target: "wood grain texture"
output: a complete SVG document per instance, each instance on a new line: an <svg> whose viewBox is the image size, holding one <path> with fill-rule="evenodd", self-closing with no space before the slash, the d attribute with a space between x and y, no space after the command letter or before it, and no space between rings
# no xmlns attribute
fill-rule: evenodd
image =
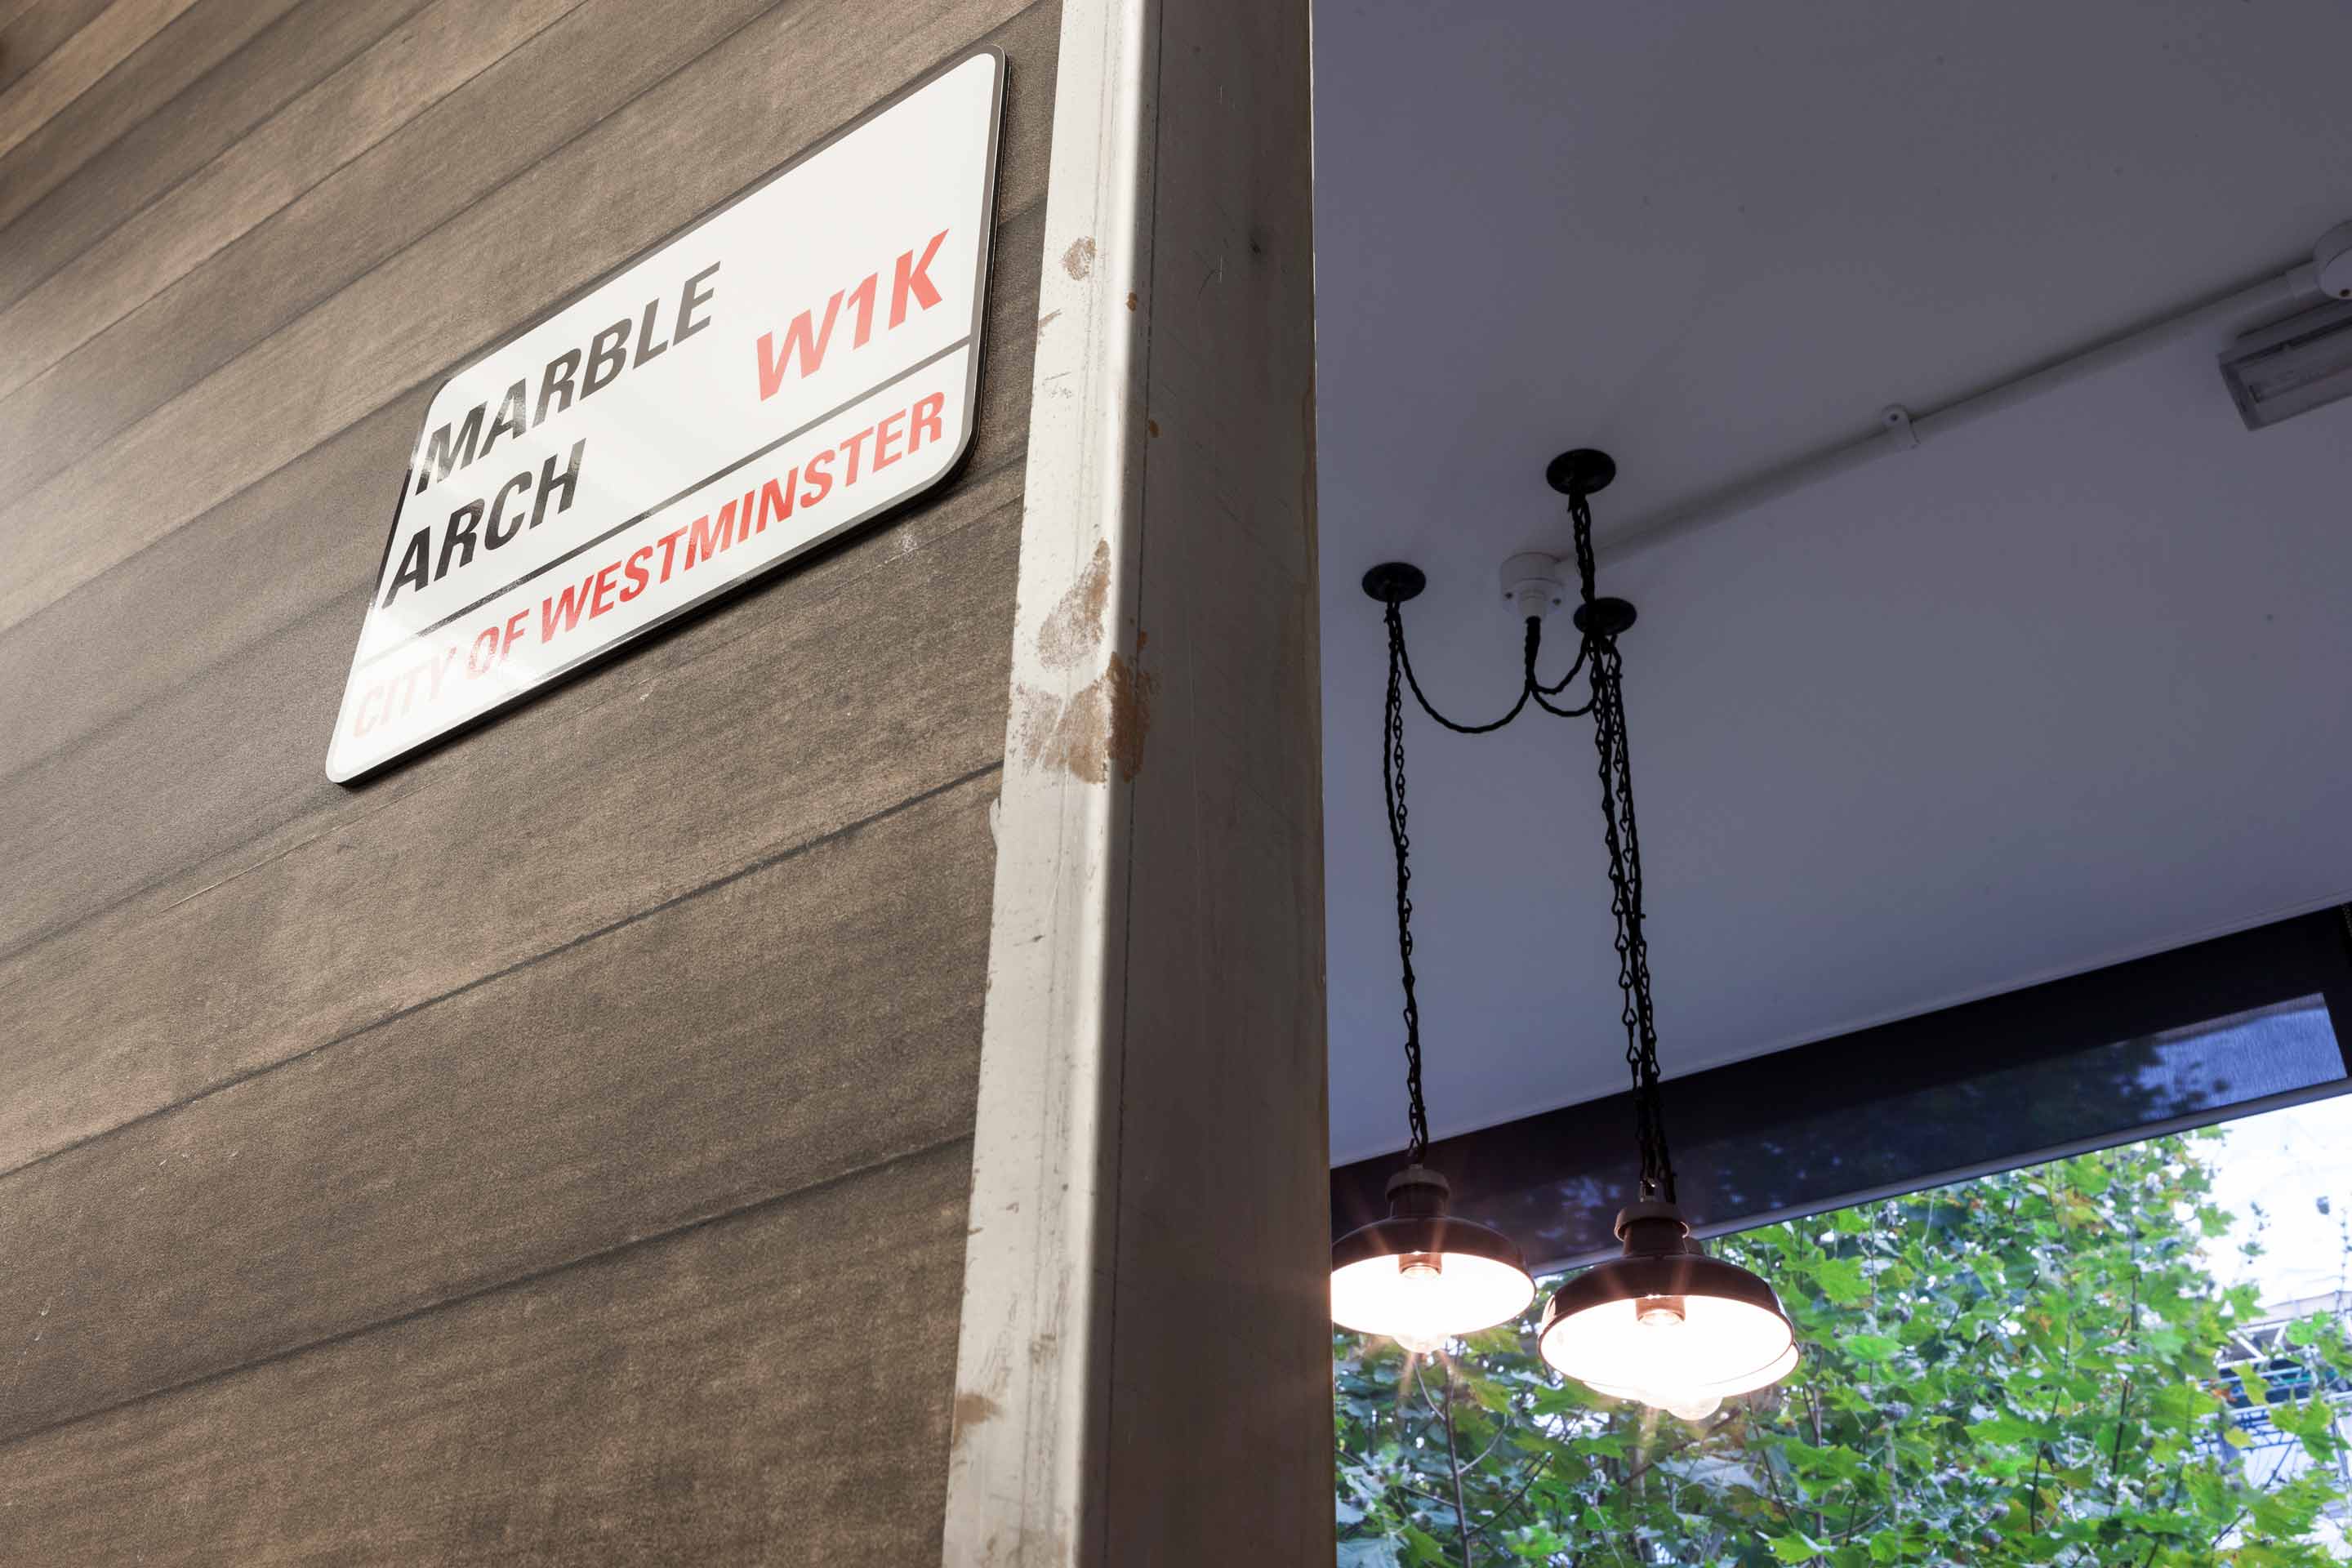
<svg viewBox="0 0 2352 1568"><path fill-rule="evenodd" d="M37 1325L38 1336L0 1364L0 1441L893 1159L969 1134L980 1044L994 769L811 844L785 847L741 872L230 1089L202 1098L0 1182L0 1234L13 1238L0 1284L0 1321Z"/></svg>
<svg viewBox="0 0 2352 1568"><path fill-rule="evenodd" d="M0 489L34 485L75 460L579 134L627 98L680 68L772 6L776 0L715 0L680 14L623 0L590 0L289 204L242 215L254 227L223 252L0 402L0 424L45 430L51 437L37 446L0 448ZM584 80L605 84L597 94L550 89L551 85ZM444 22L467 11L436 5Z"/></svg>
<svg viewBox="0 0 2352 1568"><path fill-rule="evenodd" d="M12 300L236 141L237 137L363 48L428 0L306 0L184 91L168 100L44 194L35 180L17 175L36 149L31 138L0 163L0 300Z"/></svg>
<svg viewBox="0 0 2352 1568"><path fill-rule="evenodd" d="M0 971L0 1169L11 1168L367 1026L709 880L778 847L835 829L1002 756L1006 606L1011 601L1017 475L999 480L992 525L965 527L825 598L785 593L739 601L688 663L621 660L325 813L299 818L242 849L235 865L207 865L12 956ZM184 762L185 795L218 788L225 752L238 745L315 760L325 731L308 723L220 729L221 742ZM349 612L336 605L326 630L293 628L338 675L349 645ZM266 647L255 670L299 665ZM878 538L856 548L869 558L889 550Z"/></svg>
<svg viewBox="0 0 2352 1568"><path fill-rule="evenodd" d="M299 0L197 0L197 4L0 160L0 225L56 187L79 166L244 47L295 5Z"/></svg>
<svg viewBox="0 0 2352 1568"><path fill-rule="evenodd" d="M15 148L187 9L194 0L116 0L0 93L0 156Z"/></svg>
<svg viewBox="0 0 2352 1568"><path fill-rule="evenodd" d="M245 233L573 10L583 0L513 0L491 8L464 0L437 0L326 79L0 312L0 395L13 391L175 281Z"/></svg>
<svg viewBox="0 0 2352 1568"><path fill-rule="evenodd" d="M856 23L854 0L819 0L809 8L772 13L618 110L583 134L0 511L0 546L16 568L0 585L0 627L15 623L379 406L388 387L404 389L539 311L688 219L1022 9L1018 0L905 0L903 26L884 34ZM497 256L501 289L451 288L449 256ZM1018 162L1007 159L1003 192L1013 197Z"/></svg>
<svg viewBox="0 0 2352 1568"><path fill-rule="evenodd" d="M46 1563L900 1563L938 1559L992 864L1059 7L1051 0L729 0L670 8L589 0L446 91L386 30L435 23L413 0L303 0L92 154L18 205L0 238L0 276L28 287L91 249L89 295L152 292L0 405L0 466L39 482L0 490L0 1318L23 1327L0 1372L0 1558ZM431 386L449 366L981 38L1003 44L1013 63L977 442L960 473L913 505L359 789L328 785L320 766L396 485ZM322 90L379 66L385 92L440 96L385 135L388 100ZM332 136L374 140L315 180Z"/></svg>
<svg viewBox="0 0 2352 1568"><path fill-rule="evenodd" d="M1309 35L1307 0L1068 0L1045 247L1080 249L1092 266L1046 271L1040 311L1062 313L1038 351L958 1369L960 1422L951 1447L946 1563L1057 1568L1133 1562L1297 1564L1332 1560L1328 1177L1315 510Z"/></svg>
<svg viewBox="0 0 2352 1568"><path fill-rule="evenodd" d="M0 6L0 91L5 90L59 47L106 8L111 0L16 0L12 5Z"/></svg>
<svg viewBox="0 0 2352 1568"><path fill-rule="evenodd" d="M911 1564L937 1560L952 1351L937 1321L961 1242L969 1146L959 1142L832 1184L0 1448L10 1558L50 1568L343 1565Z"/></svg>
<svg viewBox="0 0 2352 1568"><path fill-rule="evenodd" d="M138 709L201 679L231 655L249 648L330 603L361 603L379 563L384 540L364 525L371 494L387 520L432 389L419 385L221 504L207 514L0 635L0 794L66 746L131 721ZM193 843L207 842L194 816L184 810L177 819ZM335 518L334 527L291 529L291 519ZM30 930L19 918L0 952L22 942ZM346 629L356 642L358 613Z"/></svg>
<svg viewBox="0 0 2352 1568"><path fill-rule="evenodd" d="M1150 640L1138 663L1158 680L1146 758L1132 789L1120 1103L1160 1112L1120 1119L1111 1351L1103 1514L1110 1557L1283 1565L1333 1558L1328 1265L1328 1183L1314 387L1310 30L1307 0L1202 0L1162 5L1153 104L1148 404L1158 431L1141 482L1136 614ZM1251 1334L1199 1337L1192 1324L1249 1322ZM1233 1516L1254 1521L1245 1541L1222 1527Z"/></svg>
<svg viewBox="0 0 2352 1568"><path fill-rule="evenodd" d="M0 775L0 860L15 857L27 890L0 906L0 954L7 954L124 898L299 819L316 818L310 831L371 808L365 797L326 783L319 765L383 544L368 516L390 517L381 482L402 474L424 392L403 397L406 425L371 416L365 447L332 441L23 625L0 634L0 668L23 668L33 734L84 725L72 743ZM984 347L982 400L964 485L908 519L886 552L860 552L798 575L786 598L834 591L842 574L907 554L1005 503L1025 426L1032 339L1017 329L991 334ZM998 226L1009 258L992 279L992 302L1018 319L1035 297L1039 216L1034 208ZM648 679L697 651L706 633L692 628L624 655ZM121 639L148 650L143 658L93 661L90 649ZM289 519L348 516L349 526L289 533ZM58 690L87 693L82 707L59 709ZM94 838L73 826L96 820L110 828ZM192 657L206 645L226 648L208 662Z"/></svg>

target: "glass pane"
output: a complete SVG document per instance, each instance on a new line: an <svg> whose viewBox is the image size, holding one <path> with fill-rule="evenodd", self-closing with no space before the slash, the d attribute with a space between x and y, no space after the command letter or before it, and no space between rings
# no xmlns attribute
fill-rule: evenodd
<svg viewBox="0 0 2352 1568"><path fill-rule="evenodd" d="M1554 1375L1535 1352L1538 1313L1422 1357L1344 1333L1334 1339L1340 1563L1765 1564L2315 1564L2346 1561L2352 1365L2344 1310L2352 1303L2352 1097L2340 1097L2194 1133L2168 1134L1726 1236L1709 1248L1769 1278L1797 1323L1804 1358L1786 1381L1693 1421L1594 1394ZM2127 1045L2107 1062L2163 1104L2194 1106L2273 1061L2293 1062L2313 1037L2310 1009L2290 1005Z"/></svg>

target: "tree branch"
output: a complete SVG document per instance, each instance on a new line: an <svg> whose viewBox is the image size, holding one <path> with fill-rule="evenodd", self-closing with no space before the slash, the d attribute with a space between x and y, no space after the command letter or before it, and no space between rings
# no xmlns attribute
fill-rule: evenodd
<svg viewBox="0 0 2352 1568"><path fill-rule="evenodd" d="M1464 1568L1474 1568L1471 1525L1468 1520L1464 1491L1464 1471L1459 1458L1454 1414L1454 1372L1450 1356L1445 1362L1447 1373L1445 1399L1442 1407L1457 1522L1457 1532L1462 1550Z"/></svg>
<svg viewBox="0 0 2352 1568"><path fill-rule="evenodd" d="M1527 1478L1507 1500L1492 1511L1497 1521L1520 1501L1551 1462L1552 1455L1546 1454L1533 1468Z"/></svg>

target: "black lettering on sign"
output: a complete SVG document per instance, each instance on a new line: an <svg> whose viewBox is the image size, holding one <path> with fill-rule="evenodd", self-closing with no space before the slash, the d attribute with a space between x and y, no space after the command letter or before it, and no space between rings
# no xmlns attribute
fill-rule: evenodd
<svg viewBox="0 0 2352 1568"><path fill-rule="evenodd" d="M511 541L525 527L520 497L534 489L532 473L527 468L504 480L490 500L474 499L452 510L444 524L436 562L432 545L434 528L429 524L413 531L404 546L398 566L385 590L381 605L388 608L403 587L419 591L473 561L478 548L495 551ZM527 526L536 529L548 514L551 497L556 497L555 512L569 511L576 498L585 444L584 438L574 442L562 472L557 472L557 457L547 458L539 473Z"/></svg>
<svg viewBox="0 0 2352 1568"><path fill-rule="evenodd" d="M501 437L516 438L615 381L625 371L647 364L710 326L717 261L687 279L677 298L674 325L664 327L662 297L648 300L635 318L621 320L595 333L585 348L568 348L547 362L539 378L535 405L528 379L515 381L501 397L494 417L487 401L428 433L415 466L413 493L419 494L488 454ZM919 275L912 285L919 300L929 285ZM866 306L871 316L871 289Z"/></svg>

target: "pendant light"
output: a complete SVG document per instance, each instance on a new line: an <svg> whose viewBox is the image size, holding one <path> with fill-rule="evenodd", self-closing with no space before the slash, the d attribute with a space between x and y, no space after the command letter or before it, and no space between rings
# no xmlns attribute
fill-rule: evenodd
<svg viewBox="0 0 2352 1568"><path fill-rule="evenodd" d="M1618 637L1634 623L1634 608L1624 600L1596 597L1590 497L1614 479L1614 463L1604 454L1586 449L1562 454L1548 468L1549 482L1569 497L1581 602L1575 616L1588 663L1622 1007L1640 1159L1639 1200L1621 1211L1615 1227L1623 1253L1565 1282L1547 1304L1539 1338L1540 1354L1555 1370L1604 1394L1637 1400L1694 1422L1711 1415L1723 1399L1777 1383L1798 1361L1793 1327L1768 1282L1748 1270L1703 1255L1675 1204L1675 1180L1664 1133L1643 916L1642 871L1630 771Z"/></svg>
<svg viewBox="0 0 2352 1568"><path fill-rule="evenodd" d="M1579 650L1569 673L1548 684L1536 674L1543 619L1565 596L1551 557L1520 554L1504 564L1502 591L1527 621L1521 689L1512 708L1488 724L1461 724L1436 711L1420 689L1406 654L1399 606L1423 591L1423 574L1401 562L1372 568L1363 582L1368 594L1385 604L1390 642L1389 709L1382 759L1399 873L1400 940L1405 957L1407 1045L1415 1142L1409 1167L1391 1184L1391 1218L1346 1237L1335 1250L1334 1315L1339 1316L1344 1274L1350 1295L1373 1289L1349 1271L1364 1267L1381 1226L1465 1223L1443 1219L1444 1191L1419 1166L1426 1139L1420 1110L1418 1037L1410 961L1400 680L1431 718L1455 733L1479 734L1510 724L1530 705L1559 718L1593 718L1628 1067L1632 1074L1640 1171L1637 1200L1620 1212L1614 1227L1623 1253L1568 1280L1545 1307L1539 1352L1555 1370L1604 1394L1640 1401L1695 1422L1713 1414L1724 1398L1769 1385L1791 1372L1799 1358L1792 1325L1769 1284L1752 1272L1704 1254L1675 1203L1675 1179L1665 1141L1643 916L1642 871L1627 743L1619 637L1635 623L1633 605L1597 595L1589 499L1614 479L1615 463L1603 452L1579 448L1552 460L1546 479L1569 499L1579 582ZM1390 1245L1379 1256L1401 1260L1377 1278L1386 1300L1402 1299L1416 1255ZM1549 701L1588 668L1589 700L1569 708ZM1486 1321L1509 1316L1526 1303L1523 1297ZM1475 1230L1506 1248L1509 1243L1481 1226ZM1464 1247L1489 1263L1506 1255ZM1422 1284L1445 1276L1433 1267Z"/></svg>
<svg viewBox="0 0 2352 1568"><path fill-rule="evenodd" d="M1501 1231L1451 1214L1449 1184L1424 1163L1429 1140L1422 1085L1422 1057L1411 930L1408 813L1403 760L1402 682L1406 678L1399 605L1421 593L1426 579L1412 566L1391 563L1366 574L1365 591L1387 605L1390 652L1382 749L1382 784L1396 870L1396 908L1402 989L1410 1142L1405 1164L1388 1183L1389 1215L1341 1237L1333 1246L1331 1295L1333 1321L1342 1328L1392 1338L1413 1353L1431 1354L1449 1341L1513 1319L1532 1301L1536 1288L1517 1247Z"/></svg>

